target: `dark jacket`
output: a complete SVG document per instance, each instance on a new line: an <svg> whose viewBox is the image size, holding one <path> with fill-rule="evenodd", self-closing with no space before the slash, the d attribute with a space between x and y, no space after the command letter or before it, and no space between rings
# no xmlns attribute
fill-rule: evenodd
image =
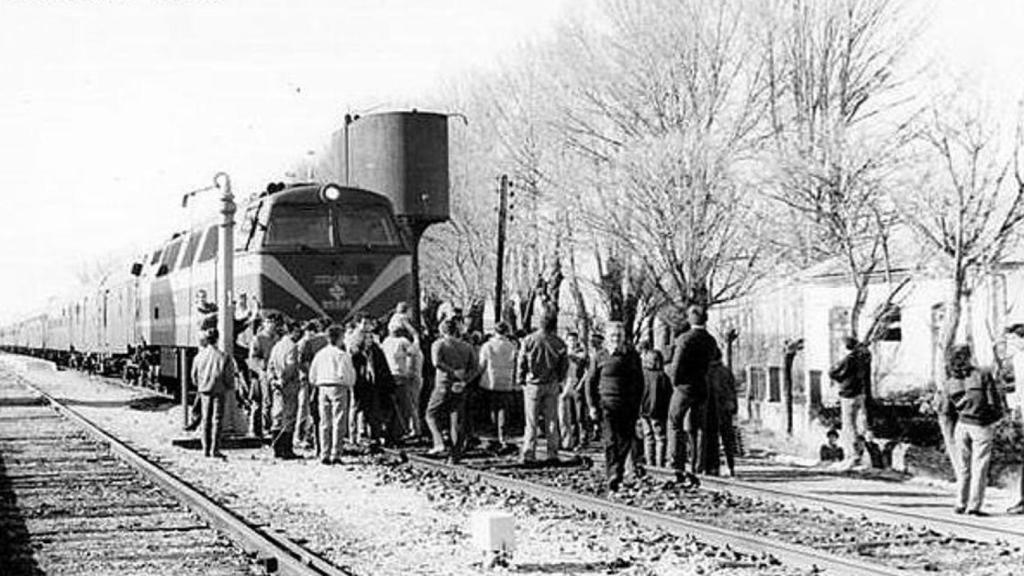
<svg viewBox="0 0 1024 576"><path fill-rule="evenodd" d="M730 369L720 361L714 361L709 367L707 379L716 403L717 411L719 421L730 420L737 412L738 408L735 378Z"/></svg>
<svg viewBox="0 0 1024 576"><path fill-rule="evenodd" d="M617 352L603 356L593 368L590 373L587 390L590 406L606 406L626 409L638 416L644 385L644 376L639 355L634 350L618 351Z"/></svg>
<svg viewBox="0 0 1024 576"><path fill-rule="evenodd" d="M681 335L675 340L672 360L669 370L673 387L679 389L690 397L698 401L703 400L707 395L707 389L706 378L708 367L718 348L717 343L705 328L695 326Z"/></svg>
<svg viewBox="0 0 1024 576"><path fill-rule="evenodd" d="M577 348L567 351L568 365L566 380L566 385L574 391L579 392L582 390L584 383L583 379L587 370L587 366L588 358L586 349L581 346L577 346Z"/></svg>
<svg viewBox="0 0 1024 576"><path fill-rule="evenodd" d="M960 421L969 424L987 426L998 421L1003 415L1004 404L994 379L990 374L984 374L975 370L966 378L959 380L958 384L962 381L962 389L957 385L950 391L949 398L955 405Z"/></svg>
<svg viewBox="0 0 1024 576"><path fill-rule="evenodd" d="M664 358L658 350L652 350L642 354L642 363L644 378L644 388L641 401L640 416L657 420L666 420L668 415L669 403L672 392L671 382L664 370Z"/></svg>
<svg viewBox="0 0 1024 576"><path fill-rule="evenodd" d="M861 346L851 351L834 365L829 372L829 377L839 385L838 395L843 398L853 398L864 393L870 385L871 365L871 355L869 351Z"/></svg>
<svg viewBox="0 0 1024 576"><path fill-rule="evenodd" d="M519 386L543 384L561 384L565 379L568 369L568 349L563 340L556 335L538 330L525 338L520 349L517 364L517 378Z"/></svg>

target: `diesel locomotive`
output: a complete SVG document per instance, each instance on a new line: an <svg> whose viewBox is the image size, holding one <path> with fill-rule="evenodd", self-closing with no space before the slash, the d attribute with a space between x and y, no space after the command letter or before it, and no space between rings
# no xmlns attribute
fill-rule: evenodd
<svg viewBox="0 0 1024 576"><path fill-rule="evenodd" d="M341 323L357 311L383 317L397 302L417 300L415 254L420 236L429 224L448 219L448 139L446 115L413 111L375 114L359 118L346 117L344 127L333 135L317 169L318 182L271 185L239 206L234 239L234 294L240 308L282 313L292 319L330 318ZM178 233L134 262L127 262L96 284L40 313L0 329L0 344L6 350L42 356L64 364L74 355L86 355L106 365L116 364L139 349L159 359L160 377L176 378L197 346L204 305L218 293L219 223L213 219L191 230Z"/></svg>

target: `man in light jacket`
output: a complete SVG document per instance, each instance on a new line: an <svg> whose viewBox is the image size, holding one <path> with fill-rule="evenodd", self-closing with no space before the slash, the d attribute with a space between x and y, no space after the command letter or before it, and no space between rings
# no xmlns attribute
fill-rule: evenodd
<svg viewBox="0 0 1024 576"><path fill-rule="evenodd" d="M488 407L492 418L496 425L499 448L507 448L509 440L507 426L509 414L515 406L515 396L518 392L514 378L517 346L510 338L511 329L507 323L502 321L496 326L494 337L484 343L480 350L480 369L483 375L481 379L481 388L485 390Z"/></svg>
<svg viewBox="0 0 1024 576"><path fill-rule="evenodd" d="M202 434L201 441L205 457L225 458L219 449L222 422L224 410L224 399L227 393L234 388L235 367L232 358L215 347L219 336L217 328L206 330L202 339L202 346L193 363L192 378L197 386L201 401L201 420Z"/></svg>
<svg viewBox="0 0 1024 576"><path fill-rule="evenodd" d="M356 377L351 359L343 347L344 330L341 326L331 325L327 332L329 343L315 355L309 369L309 380L317 388L319 405L320 445L320 462L324 464L335 464L340 462L343 438L348 427L347 421L349 406Z"/></svg>

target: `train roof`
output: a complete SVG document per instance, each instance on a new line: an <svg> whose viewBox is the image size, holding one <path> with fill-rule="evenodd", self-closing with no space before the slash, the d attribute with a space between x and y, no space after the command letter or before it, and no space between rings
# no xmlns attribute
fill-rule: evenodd
<svg viewBox="0 0 1024 576"><path fill-rule="evenodd" d="M307 204L324 202L320 191L326 186L331 185L336 186L340 193L340 197L335 201L345 203L349 202L355 203L392 205L390 200L384 195L364 189L330 183L297 183L297 184L274 186L268 186L268 190L252 200L272 198L275 204Z"/></svg>

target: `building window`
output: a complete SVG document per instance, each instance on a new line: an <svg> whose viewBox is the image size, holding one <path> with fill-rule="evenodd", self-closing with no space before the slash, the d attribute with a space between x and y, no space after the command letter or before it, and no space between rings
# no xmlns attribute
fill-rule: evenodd
<svg viewBox="0 0 1024 576"><path fill-rule="evenodd" d="M759 367L749 367L750 379L750 397L752 400L759 401L764 400L766 389L766 381L764 368Z"/></svg>
<svg viewBox="0 0 1024 576"><path fill-rule="evenodd" d="M769 402L780 402L781 398L782 372L780 367L776 366L770 366L768 376Z"/></svg>
<svg viewBox="0 0 1024 576"><path fill-rule="evenodd" d="M813 407L820 407L822 403L822 371L818 370L809 370L809 377L810 405Z"/></svg>

